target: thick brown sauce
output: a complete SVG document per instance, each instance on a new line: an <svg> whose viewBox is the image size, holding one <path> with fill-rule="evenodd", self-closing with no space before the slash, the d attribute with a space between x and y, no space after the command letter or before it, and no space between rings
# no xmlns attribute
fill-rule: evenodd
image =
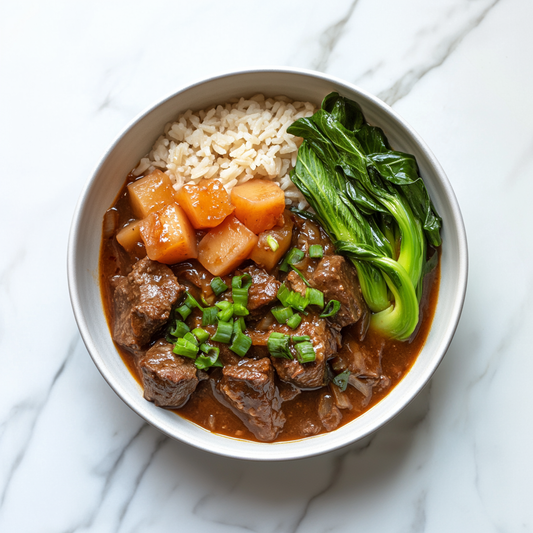
<svg viewBox="0 0 533 533"><path fill-rule="evenodd" d="M437 304L440 278L440 248L438 267L425 277L423 295L420 306L420 319L419 326L409 341L402 342L384 338L371 330L367 334L363 344L368 348L376 350L384 343L382 362L382 374L390 378L390 386L379 390L374 389L370 401L366 404L362 394L351 386L345 390L353 406L352 410L341 410L342 420L339 427L355 419L380 401L396 386L412 367L428 336ZM133 219L126 191L126 184L135 179L131 174L112 207L106 214L106 218L116 230L106 232L106 223L104 219L104 230L99 265L100 287L108 324L111 329L114 318L112 298L113 290L112 276L128 274L134 263L146 254L142 246L132 254L125 252L115 239L116 232ZM249 431L238 417L214 398L209 381L199 382L198 387L185 406L175 411L179 415L211 431L228 436L257 441L256 437ZM293 400L283 403L282 409L286 418L286 423L275 441L288 441L302 438L302 431L309 435L326 432L321 423L317 412L318 402L322 389L304 391ZM117 345L117 349L130 372L142 387L142 383L135 367L134 355ZM344 328L343 337L349 333L349 328Z"/></svg>

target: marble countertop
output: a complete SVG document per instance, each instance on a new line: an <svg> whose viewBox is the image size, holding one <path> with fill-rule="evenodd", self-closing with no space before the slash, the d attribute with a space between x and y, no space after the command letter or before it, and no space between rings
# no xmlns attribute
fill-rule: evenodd
<svg viewBox="0 0 533 533"><path fill-rule="evenodd" d="M518 532L533 531L532 387L528 379L533 373L533 352L528 332L533 322L533 247L531 243L531 199L533 195L533 32L533 4L528 0L349 0L185 2L179 0L82 2L21 0L0 5L1 138L0 211L2 243L0 264L0 532L68 533L201 531L210 533L361 532ZM470 262L469 284L463 315L450 350L428 386L395 420L363 441L324 456L286 463L253 463L217 457L169 439L143 421L116 396L97 371L79 335L70 306L66 276L67 237L75 203L94 166L122 127L155 101L192 81L223 71L266 65L310 68L338 76L378 95L400 113L425 139L445 169L461 205L469 240Z"/></svg>

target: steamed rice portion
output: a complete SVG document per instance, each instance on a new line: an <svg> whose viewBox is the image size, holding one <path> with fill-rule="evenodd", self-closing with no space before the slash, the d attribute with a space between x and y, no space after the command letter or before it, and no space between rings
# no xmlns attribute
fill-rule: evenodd
<svg viewBox="0 0 533 533"><path fill-rule="evenodd" d="M234 186L253 178L270 179L278 183L285 193L286 203L304 209L308 204L289 178L289 172L295 165L301 139L286 132L287 128L297 119L311 116L315 111L314 104L307 102L294 102L285 97L265 98L261 93L248 99L243 98L195 112L189 110L179 116L177 121L166 125L162 136L158 138L148 156L142 159L134 171L135 176L148 173L157 168L167 173L178 191L186 182L198 183L201 179L218 178L229 193Z"/></svg>

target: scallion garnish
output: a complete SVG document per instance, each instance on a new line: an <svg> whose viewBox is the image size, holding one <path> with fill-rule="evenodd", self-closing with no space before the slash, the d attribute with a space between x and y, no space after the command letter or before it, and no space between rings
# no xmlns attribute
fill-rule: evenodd
<svg viewBox="0 0 533 533"><path fill-rule="evenodd" d="M222 367L223 365L218 359L220 351L219 347L212 346L204 343L200 345L200 350L206 355L200 355L196 358L195 363L196 367L201 370L205 370L211 367Z"/></svg>
<svg viewBox="0 0 533 533"><path fill-rule="evenodd" d="M216 324L217 320L217 315L219 311L220 310L216 307L209 307L204 309L203 314L202 321L201 325L204 327L208 325L212 325Z"/></svg>
<svg viewBox="0 0 533 533"><path fill-rule="evenodd" d="M268 235L266 240L268 245L273 252L277 251L279 247L279 243L278 242L275 238L270 235Z"/></svg>
<svg viewBox="0 0 533 533"><path fill-rule="evenodd" d="M171 336L179 338L184 336L186 333L190 331L190 328L183 322L179 320L177 320L174 327L169 333Z"/></svg>
<svg viewBox="0 0 533 533"><path fill-rule="evenodd" d="M324 295L320 290L313 288L307 288L306 292L306 296L309 300L309 304L313 305L317 305L318 307L323 308L324 306Z"/></svg>
<svg viewBox="0 0 533 533"><path fill-rule="evenodd" d="M293 316L293 312L291 307L275 307L271 309L272 314L279 324L283 324L287 323L287 320Z"/></svg>
<svg viewBox="0 0 533 533"><path fill-rule="evenodd" d="M205 343L209 338L209 333L205 330L201 328L196 328L192 330L192 332L195 336L198 339L199 343Z"/></svg>
<svg viewBox="0 0 533 533"><path fill-rule="evenodd" d="M326 318L333 317L340 309L341 305L339 301L335 300L330 300L327 304L325 310L324 308L324 312L320 315L320 318Z"/></svg>
<svg viewBox="0 0 533 533"><path fill-rule="evenodd" d="M340 388L341 392L346 390L351 372L349 370L345 370L345 371L340 374L339 374L332 379L333 383Z"/></svg>
<svg viewBox="0 0 533 533"><path fill-rule="evenodd" d="M228 287L224 281L220 277L216 277L214 278L213 278L210 284L211 287L216 296L218 296L224 292L228 289Z"/></svg>
<svg viewBox="0 0 533 533"><path fill-rule="evenodd" d="M267 348L271 356L278 358L293 359L289 346L290 337L284 334L276 332L272 332L269 337L267 343Z"/></svg>
<svg viewBox="0 0 533 533"><path fill-rule="evenodd" d="M290 266L299 262L305 257L305 253L301 250L297 248L292 248L288 253L282 262L279 269L284 272L288 272Z"/></svg>
<svg viewBox="0 0 533 533"><path fill-rule="evenodd" d="M239 318L235 320L234 324L234 328L238 328L242 333L246 329L246 325L243 317L239 317Z"/></svg>
<svg viewBox="0 0 533 533"><path fill-rule="evenodd" d="M322 258L324 254L323 246L315 244L314 245L310 245L309 250L309 257L312 258Z"/></svg>
<svg viewBox="0 0 533 533"><path fill-rule="evenodd" d="M188 306L189 308L196 307L202 311L203 311L203 309L193 296L189 293L187 291L186 301L185 299L184 305Z"/></svg>
<svg viewBox="0 0 533 533"><path fill-rule="evenodd" d="M183 356L194 359L199 349L195 344L189 341L184 338L179 338L174 346L173 351L175 354Z"/></svg>
<svg viewBox="0 0 533 533"><path fill-rule="evenodd" d="M219 321L215 335L212 338L213 341L220 342L227 344L230 342L233 331L233 325L229 322Z"/></svg>
<svg viewBox="0 0 533 533"><path fill-rule="evenodd" d="M232 279L232 289L237 289L241 288L245 289L249 289L252 284L252 279L251 275L247 273L239 276L234 276Z"/></svg>
<svg viewBox="0 0 533 533"><path fill-rule="evenodd" d="M310 287L310 284L305 277L302 272L298 271L300 270L298 269L292 265L291 266L292 270L297 273L297 274L302 280L305 283L307 287Z"/></svg>
<svg viewBox="0 0 533 533"><path fill-rule="evenodd" d="M215 306L220 309L217 315L218 320L224 322L228 322L232 318L234 309L232 303L227 301L222 301L215 303Z"/></svg>
<svg viewBox="0 0 533 533"><path fill-rule="evenodd" d="M298 336L294 335L293 337L292 335L292 340L294 343L306 341L310 341L310 336L306 335L302 335Z"/></svg>
<svg viewBox="0 0 533 533"><path fill-rule="evenodd" d="M176 309L177 312L179 313L183 320L187 320L185 319L190 315L192 311L190 307L184 304Z"/></svg>
<svg viewBox="0 0 533 533"><path fill-rule="evenodd" d="M233 329L234 336L229 349L241 357L242 357L247 353L252 344L252 339L248 336L243 333L242 328L242 323L239 321L242 319L237 319L234 324Z"/></svg>
<svg viewBox="0 0 533 533"><path fill-rule="evenodd" d="M277 293L277 297L283 305L284 307L288 306L287 301L291 291L290 290L285 284L286 283L282 283Z"/></svg>
<svg viewBox="0 0 533 533"><path fill-rule="evenodd" d="M233 302L246 308L248 304L248 288L233 288L232 290L232 294Z"/></svg>
<svg viewBox="0 0 533 533"><path fill-rule="evenodd" d="M309 302L308 298L303 296L299 293L294 291L289 290L285 284L282 284L279 289L276 297L280 300L284 307L291 307L303 313Z"/></svg>
<svg viewBox="0 0 533 533"><path fill-rule="evenodd" d="M302 320L302 316L300 314L296 313L297 314L293 314L287 321L286 324L292 329L297 329L300 324Z"/></svg>
<svg viewBox="0 0 533 533"><path fill-rule="evenodd" d="M239 303L234 303L233 308L233 312L234 316L238 316L242 317L250 315L249 314L249 312L247 308L243 305Z"/></svg>
<svg viewBox="0 0 533 533"><path fill-rule="evenodd" d="M182 337L186 340L197 346L199 345L198 339L196 337L193 333L189 332L188 332Z"/></svg>
<svg viewBox="0 0 533 533"><path fill-rule="evenodd" d="M306 363L315 361L316 357L316 354L314 349L312 343L308 341L304 341L299 343L295 345L295 347L297 354L297 358L300 363Z"/></svg>

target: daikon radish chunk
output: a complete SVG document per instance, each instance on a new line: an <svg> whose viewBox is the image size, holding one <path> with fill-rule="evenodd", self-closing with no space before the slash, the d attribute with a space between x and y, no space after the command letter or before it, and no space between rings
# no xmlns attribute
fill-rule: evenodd
<svg viewBox="0 0 533 533"><path fill-rule="evenodd" d="M292 237L293 221L289 211L283 212L283 225L279 226L275 226L271 229L263 232L258 235L258 240L257 244L252 251L250 257L255 263L269 271L273 269L290 247Z"/></svg>
<svg viewBox="0 0 533 533"><path fill-rule="evenodd" d="M140 226L141 220L137 220L130 223L119 231L116 236L116 238L119 243L125 250L129 252L134 250L139 244L143 242L140 231Z"/></svg>
<svg viewBox="0 0 533 533"><path fill-rule="evenodd" d="M196 234L184 212L176 203L172 203L149 215L140 222L140 232L145 245L148 257L153 260L168 264L174 264L190 258L196 258L198 254L197 249Z"/></svg>
<svg viewBox="0 0 533 533"><path fill-rule="evenodd" d="M220 181L216 179L210 180L203 180L197 185L193 183L185 184L176 194L176 198L179 204L187 215L192 225L196 229L203 229L216 227L229 215L233 212L235 208L230 202L229 196L225 189Z"/></svg>
<svg viewBox="0 0 533 533"><path fill-rule="evenodd" d="M235 216L249 229L256 234L263 232L272 228L276 225L285 208L285 196L283 190L274 182L267 180L257 179L253 179L249 181L234 187L231 192L231 201L235 208Z"/></svg>
<svg viewBox="0 0 533 533"><path fill-rule="evenodd" d="M151 213L160 209L164 206L175 202L175 192L170 179L167 175L160 170L157 169L148 175L134 182L130 183L127 187L131 206L134 214L137 218L142 219Z"/></svg>
<svg viewBox="0 0 533 533"><path fill-rule="evenodd" d="M209 231L199 244L198 249L198 260L209 272L215 276L223 276L228 274L237 268L249 255L257 243L258 237L244 225L234 216L230 215L218 226Z"/></svg>

